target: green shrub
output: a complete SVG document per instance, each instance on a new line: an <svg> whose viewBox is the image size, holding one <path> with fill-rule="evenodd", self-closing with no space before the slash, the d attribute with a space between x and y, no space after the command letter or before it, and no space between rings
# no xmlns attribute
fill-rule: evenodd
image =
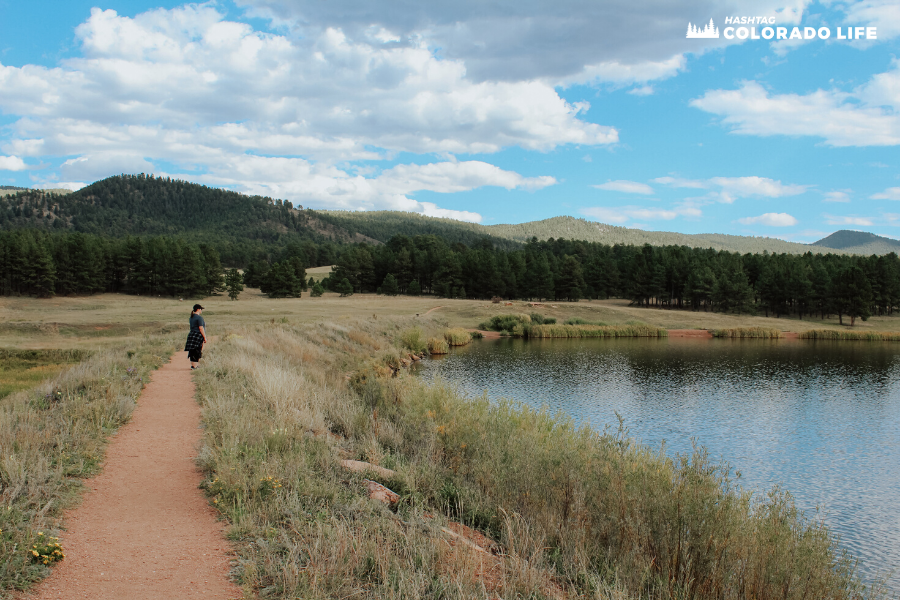
<svg viewBox="0 0 900 600"><path fill-rule="evenodd" d="M510 332L514 329L516 325L525 324L531 324L531 316L524 314L510 314L508 315L496 315L492 317L487 321L480 324L479 329L495 331L505 331Z"/></svg>
<svg viewBox="0 0 900 600"><path fill-rule="evenodd" d="M443 336L444 338L450 346L463 346L468 344L472 339L472 337L466 329L460 328L452 328L444 331Z"/></svg>
<svg viewBox="0 0 900 600"><path fill-rule="evenodd" d="M449 353L449 344L444 338L434 337L428 340L428 352L433 355L441 355Z"/></svg>
<svg viewBox="0 0 900 600"><path fill-rule="evenodd" d="M400 338L402 346L413 353L420 353L427 349L427 345L424 339L422 330L418 327L413 327L402 332Z"/></svg>

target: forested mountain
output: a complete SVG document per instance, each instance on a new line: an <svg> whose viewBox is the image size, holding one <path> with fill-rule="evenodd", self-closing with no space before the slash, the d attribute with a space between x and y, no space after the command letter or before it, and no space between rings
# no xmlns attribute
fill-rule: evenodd
<svg viewBox="0 0 900 600"><path fill-rule="evenodd" d="M141 174L110 177L67 195L56 194L40 190L26 190L0 199L0 231L31 228L96 234L116 238L132 235L172 235L208 244L217 249L225 264L241 266L257 256L302 240L346 242L377 242L364 236L351 234L286 201L257 196L247 196L234 192L166 178L158 178Z"/></svg>
<svg viewBox="0 0 900 600"><path fill-rule="evenodd" d="M510 248L517 247L518 243L505 236L495 234L487 226L450 219L424 216L418 213L395 211L309 211L323 221L348 231L364 235L382 242L386 242L395 236L437 235L450 244L459 243L471 245L487 238L495 245Z"/></svg>
<svg viewBox="0 0 900 600"><path fill-rule="evenodd" d="M73 193L64 194L46 190L0 189L0 231L31 228L99 234L119 238L129 235L172 235L215 247L226 265L242 267L264 255L276 254L292 243L303 240L337 243L385 243L395 236L437 235L450 244L476 245L485 240L498 247L510 250L530 240L569 239L607 244L699 247L743 253L761 252L794 254L835 251L852 254L885 254L900 249L900 242L866 233L840 231L810 246L772 238L709 234L687 234L631 229L565 216L519 224L482 225L395 211L352 212L307 210L286 201L244 194L166 178L142 175L112 176Z"/></svg>
<svg viewBox="0 0 900 600"><path fill-rule="evenodd" d="M881 255L893 252L900 252L900 241L866 232L847 230L840 230L812 244L813 245L836 249L852 254L870 255L872 254Z"/></svg>
<svg viewBox="0 0 900 600"><path fill-rule="evenodd" d="M649 244L654 246L679 245L747 253L762 252L800 254L807 252L826 252L833 249L812 248L808 245L788 242L776 238L740 236L721 234L685 234L670 232L647 231L603 224L569 216L564 216L518 224L481 225L440 218L427 217L414 213L388 211L366 212L331 211L315 211L321 218L350 231L356 231L386 243L394 235L436 234L452 243L471 244L486 236L496 244L505 245L504 240L523 243L535 238L541 241L551 239L570 239L609 244L638 245Z"/></svg>

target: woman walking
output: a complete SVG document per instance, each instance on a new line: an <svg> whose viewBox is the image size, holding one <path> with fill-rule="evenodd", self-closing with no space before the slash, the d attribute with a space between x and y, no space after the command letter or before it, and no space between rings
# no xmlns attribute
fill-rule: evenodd
<svg viewBox="0 0 900 600"><path fill-rule="evenodd" d="M190 361L192 370L198 368L198 363L202 356L202 345L208 341L205 331L205 321L201 315L203 308L200 304L194 304L190 318L190 328L185 347Z"/></svg>

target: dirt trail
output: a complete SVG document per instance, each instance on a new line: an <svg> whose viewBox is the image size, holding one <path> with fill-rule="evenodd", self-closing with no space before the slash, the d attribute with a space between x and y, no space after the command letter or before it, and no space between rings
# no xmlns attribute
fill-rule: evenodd
<svg viewBox="0 0 900 600"><path fill-rule="evenodd" d="M94 600L133 600L171 598L241 599L242 591L228 580L230 547L223 537L223 527L198 488L201 478L193 460L201 438L200 410L195 400L188 360L179 352L173 360L155 372L143 392L131 421L121 429L110 444L102 473L90 481L82 504L66 515L67 532L59 537L67 556L27 599L36 600L87 598Z"/></svg>

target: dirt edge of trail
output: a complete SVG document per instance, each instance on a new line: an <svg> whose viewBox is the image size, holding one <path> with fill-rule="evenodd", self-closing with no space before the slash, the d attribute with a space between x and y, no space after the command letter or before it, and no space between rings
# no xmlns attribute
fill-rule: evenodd
<svg viewBox="0 0 900 600"><path fill-rule="evenodd" d="M166 598L193 599L243 599L243 592L228 579L233 555L224 535L224 527L198 487L203 477L194 462L201 439L201 410L194 397L195 389L187 359L179 352L173 358L152 374L151 382L144 388L130 422L119 429L110 442L101 474L85 482L88 489L81 504L65 514L66 531L59 537L66 556L49 577L18 598L32 600L88 598L98 600L126 598L136 600Z"/></svg>

